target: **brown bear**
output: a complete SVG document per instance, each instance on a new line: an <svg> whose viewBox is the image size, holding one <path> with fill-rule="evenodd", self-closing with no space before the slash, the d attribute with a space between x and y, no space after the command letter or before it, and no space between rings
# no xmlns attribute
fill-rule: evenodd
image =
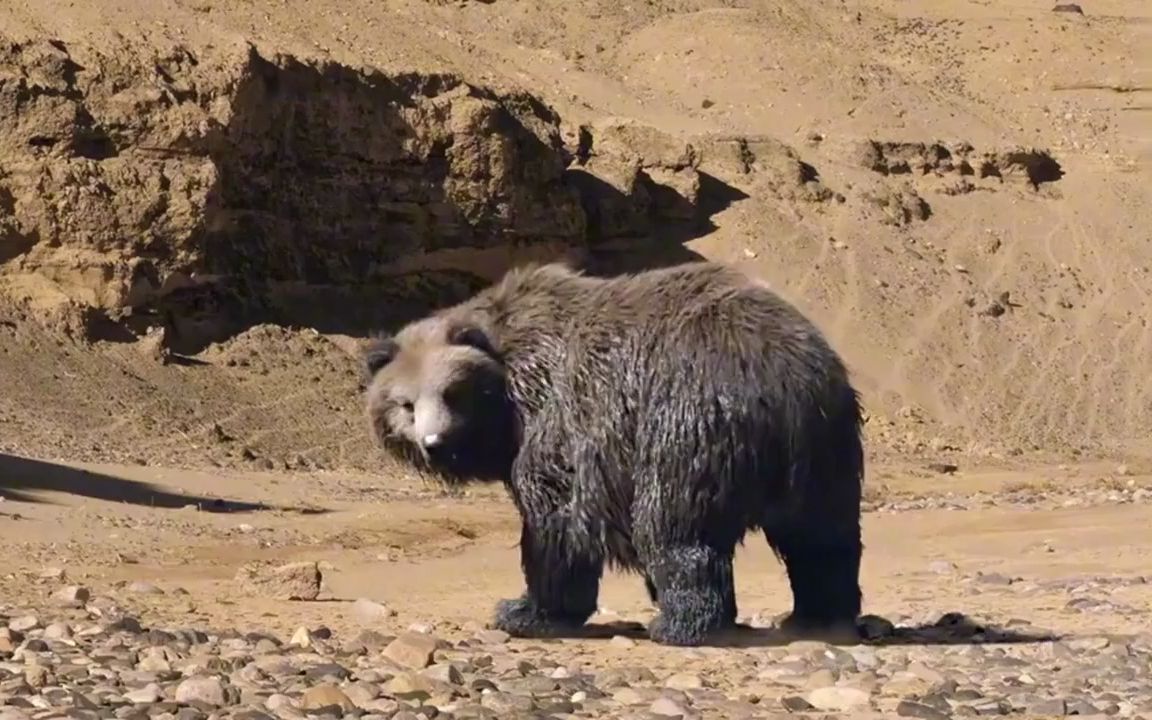
<svg viewBox="0 0 1152 720"><path fill-rule="evenodd" d="M431 314L369 344L364 355L366 409L373 434L383 447L449 481L494 480L504 482L522 518L520 549L526 589L521 597L498 602L493 625L521 638L571 633L595 613L603 566L640 572L660 613L647 629L654 642L694 646L735 625L737 612L732 566L735 549L749 530L760 530L787 569L794 607L782 626L800 633L852 630L860 611L861 501L864 461L859 397L840 358L813 323L763 284L719 263L695 262L611 278L593 277L556 263L517 268L467 301Z"/></svg>

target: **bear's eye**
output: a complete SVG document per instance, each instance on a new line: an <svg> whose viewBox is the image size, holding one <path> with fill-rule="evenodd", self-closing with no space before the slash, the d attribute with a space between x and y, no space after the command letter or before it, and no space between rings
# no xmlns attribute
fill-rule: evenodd
<svg viewBox="0 0 1152 720"><path fill-rule="evenodd" d="M364 369L368 377L372 377L382 369L393 361L399 350L398 344L390 338L377 338L365 348L362 359Z"/></svg>
<svg viewBox="0 0 1152 720"><path fill-rule="evenodd" d="M406 412L410 413L414 411L414 402L407 400L398 401L398 405Z"/></svg>
<svg viewBox="0 0 1152 720"><path fill-rule="evenodd" d="M493 348L489 339L485 332L478 327L472 326L462 326L452 330L448 338L452 344L459 345L468 346L487 353L493 353Z"/></svg>

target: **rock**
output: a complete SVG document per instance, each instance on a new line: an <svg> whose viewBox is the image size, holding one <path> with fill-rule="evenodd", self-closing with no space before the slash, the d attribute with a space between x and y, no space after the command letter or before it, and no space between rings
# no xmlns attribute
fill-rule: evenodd
<svg viewBox="0 0 1152 720"><path fill-rule="evenodd" d="M1044 716L1055 716L1062 717L1068 714L1067 709L1067 703L1062 699L1049 699L1036 702L1027 706L1027 712L1029 715Z"/></svg>
<svg viewBox="0 0 1152 720"><path fill-rule="evenodd" d="M484 629L476 633L476 639L484 644L491 645L499 645L506 644L512 638L507 632L495 629Z"/></svg>
<svg viewBox="0 0 1152 720"><path fill-rule="evenodd" d="M307 627L301 626L296 629L290 639L288 644L293 647L308 648L312 646L313 637L311 633Z"/></svg>
<svg viewBox="0 0 1152 720"><path fill-rule="evenodd" d="M346 713L358 709L354 702L339 688L330 684L323 684L306 689L300 698L299 707L305 710L315 710L331 706L338 707Z"/></svg>
<svg viewBox="0 0 1152 720"><path fill-rule="evenodd" d="M380 697L380 686L366 681L361 681L339 688L344 692L348 699L358 707L365 708L376 699Z"/></svg>
<svg viewBox="0 0 1152 720"><path fill-rule="evenodd" d="M352 605L351 610L353 617L358 623L365 624L376 624L395 616L396 612L390 608L382 604L372 600L364 598L358 598Z"/></svg>
<svg viewBox="0 0 1152 720"><path fill-rule="evenodd" d="M497 713L501 717L522 713L530 712L536 708L536 702L531 698L497 691L484 694L481 699L481 705Z"/></svg>
<svg viewBox="0 0 1152 720"><path fill-rule="evenodd" d="M689 673L679 673L668 677L664 683L665 687L680 690L684 690L695 689L704 687L704 683L700 676Z"/></svg>
<svg viewBox="0 0 1152 720"><path fill-rule="evenodd" d="M164 673L171 672L172 668L170 663L163 648L152 648L147 651L140 653L139 659L137 665L137 670L156 673Z"/></svg>
<svg viewBox="0 0 1152 720"><path fill-rule="evenodd" d="M55 682L55 678L48 668L38 664L31 664L25 667L24 672L25 681L29 687L36 689L40 689Z"/></svg>
<svg viewBox="0 0 1152 720"><path fill-rule="evenodd" d="M920 662L914 662L909 664L907 671L910 674L925 681L928 685L936 685L945 682L945 676L939 672L928 667Z"/></svg>
<svg viewBox="0 0 1152 720"><path fill-rule="evenodd" d="M136 581L129 584L127 588L129 592L140 594L161 595L165 594L164 590L152 583L144 581Z"/></svg>
<svg viewBox="0 0 1152 720"><path fill-rule="evenodd" d="M613 700L623 705L637 705L652 701L658 694L650 688L621 687L612 693Z"/></svg>
<svg viewBox="0 0 1152 720"><path fill-rule="evenodd" d="M612 637L609 643L612 647L624 649L628 649L636 647L636 642L630 638L625 636L617 635Z"/></svg>
<svg viewBox="0 0 1152 720"><path fill-rule="evenodd" d="M185 705L196 703L217 707L225 706L227 702L224 685L219 678L212 676L194 676L183 681L177 686L174 697L176 702Z"/></svg>
<svg viewBox="0 0 1152 720"><path fill-rule="evenodd" d="M650 669L644 667L625 666L608 669L596 675L596 684L598 688L605 691L621 687L651 684L656 683L657 679Z"/></svg>
<svg viewBox="0 0 1152 720"><path fill-rule="evenodd" d="M150 683L142 688L125 692L124 699L135 704L143 704L150 705L159 702L163 696L161 689L156 683Z"/></svg>
<svg viewBox="0 0 1152 720"><path fill-rule="evenodd" d="M335 288L355 283L362 273L343 266L365 237L404 236L403 244L386 243L363 250L365 266L385 266L407 253L441 248L494 247L511 236L572 247L583 242L586 219L579 198L565 179L558 117L550 107L522 91L475 88L453 73L371 73L333 61L330 72L348 80L332 86L307 58L267 58L258 53L209 53L210 59L182 46L166 75L173 88L195 88L195 99L179 91L171 99L151 85L156 60L128 46L126 53L57 46L43 33L5 60L6 73L31 79L37 88L17 116L3 117L5 175L0 195L14 200L3 218L4 262L14 246L22 273L54 275L63 293L87 300L71 327L81 336L104 314L96 308L125 308L148 302L171 289L193 291L201 284L180 270L208 265L215 247L231 247L238 260L225 273L233 279L275 277L291 282L319 279ZM93 148L47 154L38 140L59 132L61 144L85 143L65 129L72 106L117 127L114 140L100 133ZM237 182L218 212L251 214L251 230L223 226L201 234L215 215L215 180L222 176ZM179 157L189 141L199 142L218 132L224 137L249 138L218 158ZM354 232L347 225L350 198L377 194L387 212L362 214ZM141 163L130 171L75 159L111 155L112 161L150 150L165 160ZM302 101L248 90L267 72L269 87L300 87ZM273 197L264 191L264 177L295 178ZM7 167L41 167L36 180L11 177ZM382 134L365 139L363 119L375 115ZM70 72L79 64L93 79L74 86ZM146 224L151 250L141 253L137 236ZM36 252L23 253L23 238L53 238L36 242ZM264 238L260 252L246 246L245 237ZM274 146L299 147L302 154L283 155ZM267 124L250 125L253 114L269 118ZM430 279L448 285L452 278L429 273ZM156 131L159 126L173 129L172 138ZM312 132L325 127L319 145Z"/></svg>
<svg viewBox="0 0 1152 720"><path fill-rule="evenodd" d="M10 628L0 628L0 652L13 652L23 639L22 634Z"/></svg>
<svg viewBox="0 0 1152 720"><path fill-rule="evenodd" d="M264 706L269 710L276 713L286 710L291 710L297 707L296 701L287 695L279 693L274 693L267 698L264 702Z"/></svg>
<svg viewBox="0 0 1152 720"><path fill-rule="evenodd" d="M786 696L781 698L781 704L787 711L795 713L800 712L806 712L812 710L817 709L813 704L801 697L797 696Z"/></svg>
<svg viewBox="0 0 1152 720"><path fill-rule="evenodd" d="M652 714L662 717L683 717L686 713L685 709L678 703L671 699L664 697L660 697L651 703L649 710Z"/></svg>
<svg viewBox="0 0 1152 720"><path fill-rule="evenodd" d="M1076 699L1066 702L1066 712L1068 715L1087 716L1094 716L1100 714L1100 710L1094 704L1083 699Z"/></svg>
<svg viewBox="0 0 1152 720"><path fill-rule="evenodd" d="M163 364L168 364L171 359L171 352L166 328L161 326L149 328L136 342L134 349L143 357L149 360Z"/></svg>
<svg viewBox="0 0 1152 720"><path fill-rule="evenodd" d="M899 702L896 708L896 712L898 716L903 717L916 718L920 720L947 720L950 716L949 714L925 704L908 700L904 700Z"/></svg>
<svg viewBox="0 0 1152 720"><path fill-rule="evenodd" d="M383 655L390 660L403 667L414 669L422 669L428 667L432 662L433 654L438 645L437 639L427 634L410 632L406 632L395 639L383 650Z"/></svg>
<svg viewBox="0 0 1152 720"><path fill-rule="evenodd" d="M73 634L71 628L67 623L61 622L56 622L45 627L42 633L42 638L50 640L59 640L71 638Z"/></svg>
<svg viewBox="0 0 1152 720"><path fill-rule="evenodd" d="M836 683L837 678L835 673L830 668L821 668L809 675L804 682L804 687L813 689L830 686Z"/></svg>
<svg viewBox="0 0 1152 720"><path fill-rule="evenodd" d="M87 603L91 596L90 592L86 587L74 585L61 588L52 595L52 599L55 604L62 607L81 608Z"/></svg>
<svg viewBox="0 0 1152 720"><path fill-rule="evenodd" d="M830 686L813 690L807 694L806 699L815 709L839 712L847 712L861 709L869 705L871 698L869 693L856 688L837 686Z"/></svg>
<svg viewBox="0 0 1152 720"><path fill-rule="evenodd" d="M248 563L239 569L235 578L241 589L247 593L281 600L314 600L319 596L322 582L322 575L317 562L297 562L274 567L261 563Z"/></svg>
<svg viewBox="0 0 1152 720"><path fill-rule="evenodd" d="M453 665L449 663L440 663L432 666L420 672L423 676L438 682L446 683L456 685L462 684L464 679L459 670Z"/></svg>
<svg viewBox="0 0 1152 720"><path fill-rule="evenodd" d="M1004 701L993 699L983 699L976 702L971 705L972 709L979 715L1002 715L1007 714L1010 709Z"/></svg>
<svg viewBox="0 0 1152 720"><path fill-rule="evenodd" d="M346 679L350 676L350 671L338 663L328 662L312 666L305 670L304 675L307 680L316 681L327 681L340 682Z"/></svg>
<svg viewBox="0 0 1152 720"><path fill-rule="evenodd" d="M402 672L389 679L383 686L384 693L398 697L410 697L418 694L423 697L430 696L430 692L433 682L429 679L413 672Z"/></svg>

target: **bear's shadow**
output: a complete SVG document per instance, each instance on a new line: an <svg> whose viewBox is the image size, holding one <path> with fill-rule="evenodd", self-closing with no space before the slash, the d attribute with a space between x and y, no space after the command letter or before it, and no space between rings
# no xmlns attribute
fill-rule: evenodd
<svg viewBox="0 0 1152 720"><path fill-rule="evenodd" d="M826 642L830 645L913 646L988 644L1026 644L1062 640L1064 635L1033 627L1010 628L977 621L959 612L950 612L933 623L899 626L875 616L865 616L858 626L859 637L798 635L773 627L762 628L741 624L735 628L718 633L702 645L708 647L750 648L784 646L793 642L809 640ZM648 640L647 628L642 623L630 621L591 622L569 633L544 640L574 639L607 641L620 636L639 641Z"/></svg>

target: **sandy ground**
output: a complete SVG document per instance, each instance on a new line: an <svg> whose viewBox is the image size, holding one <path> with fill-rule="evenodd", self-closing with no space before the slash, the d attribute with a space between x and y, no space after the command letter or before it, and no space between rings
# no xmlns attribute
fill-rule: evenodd
<svg viewBox="0 0 1152 720"><path fill-rule="evenodd" d="M344 636L354 636L366 623L352 612L352 601L367 597L396 611L377 628L394 633L417 623L446 635L483 626L495 601L518 593L522 585L518 562L516 515L499 488L477 488L464 497L451 497L420 483L382 481L376 477L327 473L288 478L272 473L211 473L108 466L52 465L3 457L9 498L0 507L7 532L0 600L16 604L47 597L64 583L83 584L99 594L112 596L146 622L172 626L241 627L289 636L297 627L327 627ZM936 478L934 492L923 492L924 479L902 468L876 468L885 479L887 501L866 515L863 577L867 612L915 624L958 611L984 622L1002 626L1021 619L1061 635L1142 632L1152 600L1152 584L1128 584L1110 597L1132 612L1076 613L1068 608L1068 591L1078 578L1133 578L1146 573L1152 537L1147 531L1148 498L1129 504L1090 501L1088 489L1102 486L1109 468L1060 466L1030 472L964 471ZM790 607L784 571L758 537L749 537L736 562L741 616L768 619ZM322 592L316 601L273 600L250 595L234 577L241 565L255 560L276 563L318 561L323 572ZM593 623L645 622L653 612L637 577L609 574L601 596L602 612ZM982 493L1000 507L933 508L932 497L971 498ZM1152 478L1124 474L1118 487L1147 487ZM600 640L567 640L575 652L595 652ZM159 587L165 594L133 592L137 580ZM668 650L644 644L655 659L671 660ZM1029 586L1063 580L1066 587L1046 591ZM1014 579L1013 585L973 579L979 575ZM52 576L51 568L63 568L66 579Z"/></svg>

